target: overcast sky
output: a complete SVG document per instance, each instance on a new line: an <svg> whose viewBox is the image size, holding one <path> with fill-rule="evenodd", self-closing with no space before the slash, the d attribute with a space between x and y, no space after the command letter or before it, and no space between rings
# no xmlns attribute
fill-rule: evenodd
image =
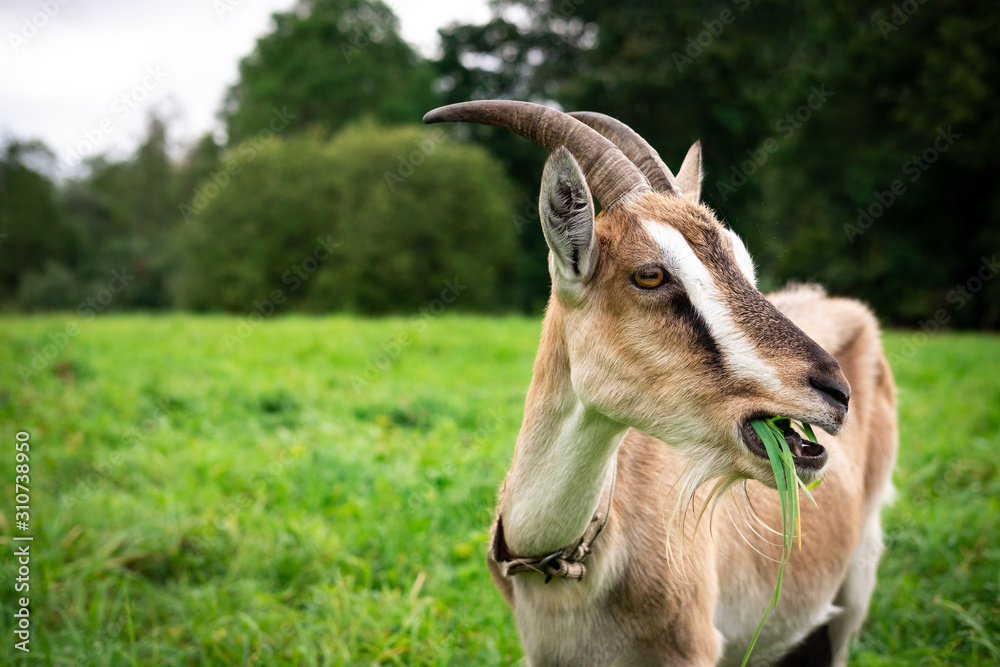
<svg viewBox="0 0 1000 667"><path fill-rule="evenodd" d="M292 8L296 0L174 0L168 3L145 0L0 0L0 138L41 138L55 151L64 170L91 155L107 152L118 158L129 153L141 139L148 110L156 109L168 116L175 146L188 144L203 132L221 127L216 117L226 89L236 81L238 60L251 52L257 38L269 30L271 13ZM454 21L483 23L489 16L486 0L390 0L386 2L400 18L402 36L427 56L436 53L438 28Z"/></svg>

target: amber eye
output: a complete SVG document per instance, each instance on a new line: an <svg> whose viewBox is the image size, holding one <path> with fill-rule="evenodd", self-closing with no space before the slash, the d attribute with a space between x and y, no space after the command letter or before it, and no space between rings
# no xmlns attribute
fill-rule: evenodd
<svg viewBox="0 0 1000 667"><path fill-rule="evenodd" d="M636 285L644 289L652 289L658 287L664 283L666 279L666 273L661 267L655 266L647 266L639 269L633 275L633 280Z"/></svg>

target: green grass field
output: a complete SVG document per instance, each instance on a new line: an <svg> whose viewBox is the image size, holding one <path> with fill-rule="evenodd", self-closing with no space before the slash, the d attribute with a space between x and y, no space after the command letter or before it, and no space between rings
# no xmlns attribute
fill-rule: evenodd
<svg viewBox="0 0 1000 667"><path fill-rule="evenodd" d="M521 653L514 622L489 579L483 557L496 489L509 463L540 328L538 319L444 316L430 320L281 317L251 328L236 317L116 316L88 321L63 317L4 317L0 322L0 418L6 443L1 452L0 663L68 665L516 665ZM920 337L901 332L886 337L898 382L902 438L896 478L900 498L884 517L889 545L865 630L855 648L853 665L997 665L1000 658L1000 338L971 335ZM14 541L14 433L30 432L31 654L14 650ZM67 320L79 323L79 335L60 337Z"/></svg>

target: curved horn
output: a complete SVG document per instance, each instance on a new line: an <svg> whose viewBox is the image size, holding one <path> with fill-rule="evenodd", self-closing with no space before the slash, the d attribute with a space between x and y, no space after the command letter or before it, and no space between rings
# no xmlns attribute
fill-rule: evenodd
<svg viewBox="0 0 1000 667"><path fill-rule="evenodd" d="M613 143L593 129L562 112L542 105L519 101L485 100L453 104L435 109L427 113L422 120L426 123L451 122L474 122L506 129L552 151L564 145L578 161L594 194L605 209L609 209L628 194L651 191L649 183L640 171Z"/></svg>
<svg viewBox="0 0 1000 667"><path fill-rule="evenodd" d="M674 194L680 196L682 192L675 177L659 156L656 150L637 133L621 121L601 113L589 112L572 112L568 114L591 127L614 143L643 173L653 188L657 192Z"/></svg>

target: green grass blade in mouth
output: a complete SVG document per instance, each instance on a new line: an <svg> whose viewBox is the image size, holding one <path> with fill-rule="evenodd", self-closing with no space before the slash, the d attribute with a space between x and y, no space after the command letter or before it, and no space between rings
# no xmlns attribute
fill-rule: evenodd
<svg viewBox="0 0 1000 667"><path fill-rule="evenodd" d="M805 484L800 478L796 477L798 486L805 494L807 498L811 501L814 506L818 507L818 506L811 492L811 490L817 486L822 482L822 478L808 485ZM800 534L800 542L801 540L801 532Z"/></svg>
<svg viewBox="0 0 1000 667"><path fill-rule="evenodd" d="M775 422L788 421L778 416L768 420L757 419L751 421L751 426L762 441L773 471L782 511L782 549L775 589L746 651L741 667L745 667L770 611L776 607L780 596L784 570L794 544L796 531L799 537L799 546L801 550L801 529L798 490L802 489L813 504L817 504L809 490L819 484L821 479L807 487L797 475L792 454L781 429ZM810 425L806 423L800 423L801 429L811 441L816 442L815 436Z"/></svg>
<svg viewBox="0 0 1000 667"><path fill-rule="evenodd" d="M810 424L805 422L800 422L800 426L807 437L810 441L818 443L817 439Z"/></svg>
<svg viewBox="0 0 1000 667"><path fill-rule="evenodd" d="M798 483L814 506L818 506L810 491L819 486L826 477L822 477L807 485L798 478ZM808 439L813 442L818 443L818 440L810 424L806 422L799 422L799 426Z"/></svg>

